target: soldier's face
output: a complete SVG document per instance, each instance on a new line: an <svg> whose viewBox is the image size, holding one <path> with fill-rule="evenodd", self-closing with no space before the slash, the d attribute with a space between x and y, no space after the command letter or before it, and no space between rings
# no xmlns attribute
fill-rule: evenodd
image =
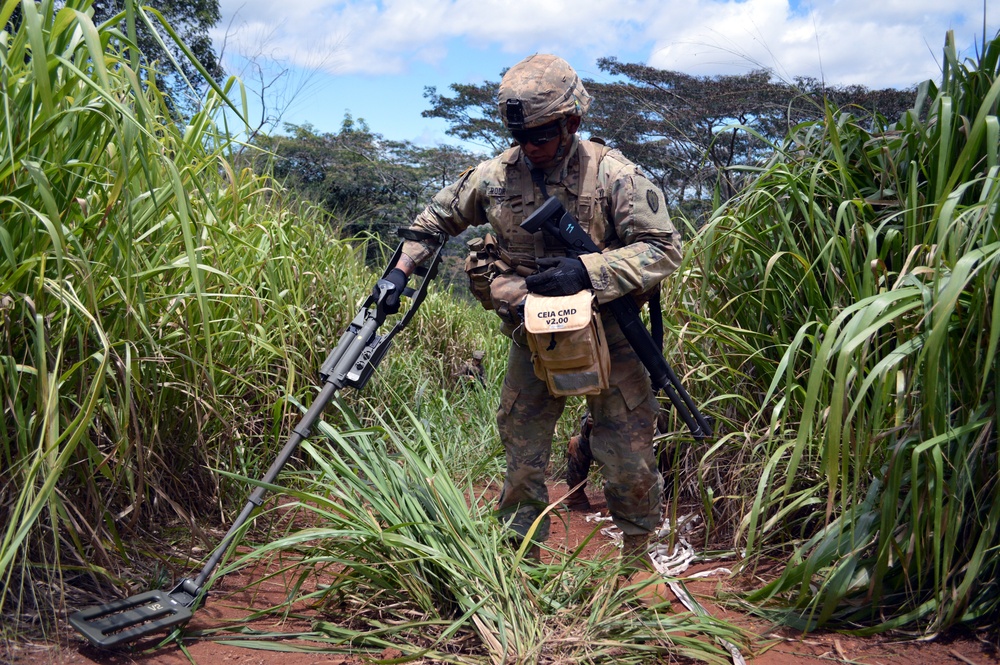
<svg viewBox="0 0 1000 665"><path fill-rule="evenodd" d="M563 140L563 136L559 138L539 145L528 142L524 143L521 147L530 161L535 166L544 168L552 164Z"/></svg>
<svg viewBox="0 0 1000 665"><path fill-rule="evenodd" d="M541 127L521 132L512 132L514 139L518 142L525 154L534 166L544 168L551 166L555 162L561 146L569 143L572 136L580 126L581 118L577 116L570 116L565 119L565 123L557 121Z"/></svg>

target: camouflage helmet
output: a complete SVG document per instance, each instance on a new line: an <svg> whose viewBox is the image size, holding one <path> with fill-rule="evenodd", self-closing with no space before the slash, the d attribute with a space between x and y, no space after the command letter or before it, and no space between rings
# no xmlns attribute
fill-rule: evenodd
<svg viewBox="0 0 1000 665"><path fill-rule="evenodd" d="M583 116L589 107L591 99L574 69L563 59L553 55L535 54L524 59L508 70L501 80L498 93L498 101L500 112L506 127L515 130L536 127L566 116Z"/></svg>

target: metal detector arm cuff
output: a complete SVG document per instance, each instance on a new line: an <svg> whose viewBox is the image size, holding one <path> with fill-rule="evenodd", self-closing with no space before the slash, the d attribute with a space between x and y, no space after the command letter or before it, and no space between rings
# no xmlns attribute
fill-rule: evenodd
<svg viewBox="0 0 1000 665"><path fill-rule="evenodd" d="M426 297L431 280L436 276L447 236L439 233L437 247L430 259L414 269L416 284L405 288L402 295L409 298L409 305L392 328L386 334L378 335L377 330L387 318L384 300L385 294L381 293L378 298L373 294L368 295L352 322L320 369L320 378L325 382L335 384L338 389L349 385L360 390L369 379L389 348L394 336L409 324ZM403 243L399 243L380 279L385 278L396 264L402 253ZM407 238L419 234L422 238L424 233L402 228L399 235Z"/></svg>
<svg viewBox="0 0 1000 665"><path fill-rule="evenodd" d="M415 268L414 274L420 279L416 287L408 286L402 294L410 298L410 304L403 316L390 333L390 337L407 325L426 297L429 283L436 277L442 255L448 236L444 233L432 233L406 228L400 228L397 232L402 239L387 267L383 274L383 279L396 264L403 252L403 247L406 240L422 242L430 240L436 241L436 249L429 259L423 262Z"/></svg>

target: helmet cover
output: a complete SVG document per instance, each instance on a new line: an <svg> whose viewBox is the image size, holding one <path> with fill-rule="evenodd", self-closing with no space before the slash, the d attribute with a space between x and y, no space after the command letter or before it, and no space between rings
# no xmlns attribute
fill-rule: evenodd
<svg viewBox="0 0 1000 665"><path fill-rule="evenodd" d="M535 54L524 59L508 70L501 80L498 93L498 104L505 126L509 129L525 129L540 126L564 117L574 115L583 117L589 107L591 99L574 69L563 59L553 55Z"/></svg>

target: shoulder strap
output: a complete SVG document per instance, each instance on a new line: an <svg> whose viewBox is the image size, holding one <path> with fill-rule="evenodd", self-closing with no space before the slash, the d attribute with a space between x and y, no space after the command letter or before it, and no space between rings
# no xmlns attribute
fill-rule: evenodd
<svg viewBox="0 0 1000 665"><path fill-rule="evenodd" d="M661 287L658 283L654 288L648 301L650 321L651 334L656 345L661 354L663 353L664 336L664 332L662 316L661 293Z"/></svg>
<svg viewBox="0 0 1000 665"><path fill-rule="evenodd" d="M581 179L577 205L579 218L589 221L593 218L595 205L598 205L598 182L599 166L601 161L610 149L602 144L587 140L580 140L578 149L579 153Z"/></svg>

